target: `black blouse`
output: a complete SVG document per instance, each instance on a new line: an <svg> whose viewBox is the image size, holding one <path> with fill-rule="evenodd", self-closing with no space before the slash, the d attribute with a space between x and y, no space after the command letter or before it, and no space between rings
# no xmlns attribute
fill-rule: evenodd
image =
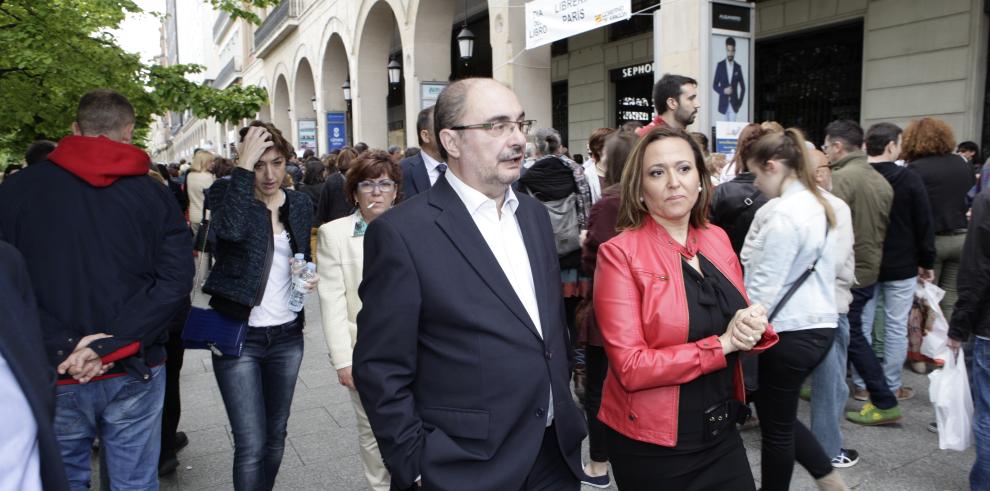
<svg viewBox="0 0 990 491"><path fill-rule="evenodd" d="M682 261L682 265L689 315L689 330L687 342L694 342L710 336L723 334L728 323L737 311L746 307L744 298L726 277L706 258L698 254L702 275L686 261ZM737 362L738 352L727 355L727 367L681 385L678 412L678 444L672 451L679 453L693 451L716 444L720 439L713 441L704 441L703 413L710 407L734 398L734 367ZM723 437L733 432L722 432Z"/></svg>

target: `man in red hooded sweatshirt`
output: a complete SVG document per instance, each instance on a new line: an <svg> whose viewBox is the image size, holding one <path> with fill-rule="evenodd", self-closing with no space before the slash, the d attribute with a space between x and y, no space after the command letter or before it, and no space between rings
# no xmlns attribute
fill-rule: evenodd
<svg viewBox="0 0 990 491"><path fill-rule="evenodd" d="M144 151L130 144L135 120L134 109L125 97L115 92L101 89L88 92L79 103L73 135L62 139L47 159L7 179L0 188L0 236L24 254L37 302L49 369L57 376L55 433L72 490L89 487L91 444L99 436L105 455L111 489L158 489L157 473L165 377L165 326L192 289L191 235L169 190L148 177L149 157Z"/></svg>

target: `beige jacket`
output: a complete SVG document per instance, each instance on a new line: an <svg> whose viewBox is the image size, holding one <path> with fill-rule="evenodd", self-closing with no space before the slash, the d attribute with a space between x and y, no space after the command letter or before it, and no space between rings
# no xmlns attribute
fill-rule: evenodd
<svg viewBox="0 0 990 491"><path fill-rule="evenodd" d="M332 364L338 370L352 365L352 354L357 330L356 317L362 306L358 293L358 288L362 279L363 257L363 237L354 237L354 229L358 218L356 213L324 224L319 228L317 252L320 279L318 284L323 326Z"/></svg>
<svg viewBox="0 0 990 491"><path fill-rule="evenodd" d="M204 206L205 190L211 186L215 179L212 173L206 172L188 172L186 179L186 187L189 200L189 221L193 224L199 225L203 218L203 210Z"/></svg>

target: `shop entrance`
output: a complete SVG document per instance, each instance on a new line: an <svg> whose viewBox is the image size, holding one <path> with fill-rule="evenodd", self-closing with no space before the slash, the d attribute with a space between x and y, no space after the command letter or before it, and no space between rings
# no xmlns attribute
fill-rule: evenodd
<svg viewBox="0 0 990 491"><path fill-rule="evenodd" d="M755 55L755 113L759 122L774 120L786 127L798 127L805 131L810 140L818 146L823 142L825 125L838 119L860 120L863 55L863 20L756 42Z"/></svg>

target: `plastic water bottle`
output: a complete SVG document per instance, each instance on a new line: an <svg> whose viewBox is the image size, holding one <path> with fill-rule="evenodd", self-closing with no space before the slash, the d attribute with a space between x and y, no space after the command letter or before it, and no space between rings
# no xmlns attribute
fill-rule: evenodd
<svg viewBox="0 0 990 491"><path fill-rule="evenodd" d="M303 270L299 274L294 276L292 282L293 287L289 297L288 308L294 312L299 312L303 310L306 296L306 286L309 281L316 277L316 265L310 261Z"/></svg>

